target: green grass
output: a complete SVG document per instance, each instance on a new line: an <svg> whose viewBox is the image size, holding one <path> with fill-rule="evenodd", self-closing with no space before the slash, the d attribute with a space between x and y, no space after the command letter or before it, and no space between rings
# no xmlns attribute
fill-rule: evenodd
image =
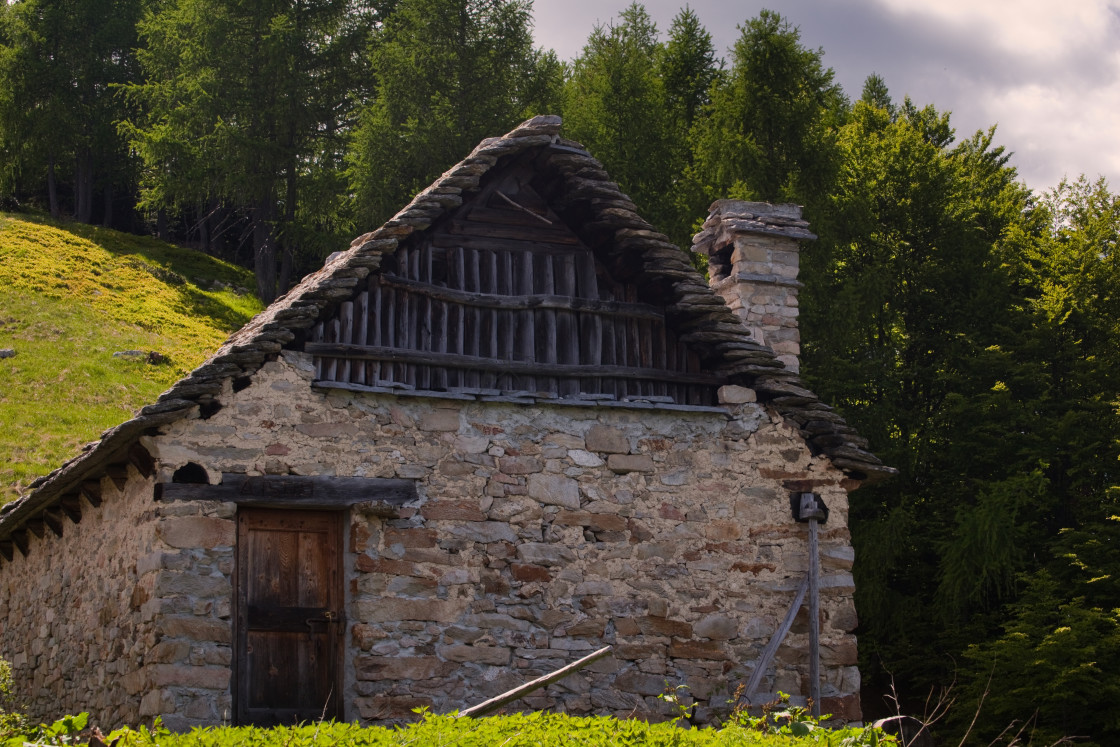
<svg viewBox="0 0 1120 747"><path fill-rule="evenodd" d="M540 712L472 719L426 714L420 722L401 727L361 727L356 724L329 722L268 729L235 727L197 729L186 734L172 734L163 729L124 729L108 737L122 737L118 747L230 747L250 745L261 747L363 747L382 746L529 747L556 747L560 745L662 747L678 746L713 747L889 747L879 731L871 729L815 730L801 737L783 733L764 733L738 724L718 728L682 729L670 723L653 724L638 720L596 716L584 717ZM9 743L14 747L29 738L57 736L61 720L43 734L22 735ZM84 715L69 730L85 728Z"/></svg>
<svg viewBox="0 0 1120 747"><path fill-rule="evenodd" d="M0 360L0 504L16 497L33 478L54 469L106 429L124 421L210 355L229 336L263 307L253 294L235 290L255 287L251 272L206 255L151 239L80 224L62 224L39 218L0 214L0 349L13 348L17 356ZM113 357L114 352L130 350L156 351L168 360L155 366L142 358Z"/></svg>

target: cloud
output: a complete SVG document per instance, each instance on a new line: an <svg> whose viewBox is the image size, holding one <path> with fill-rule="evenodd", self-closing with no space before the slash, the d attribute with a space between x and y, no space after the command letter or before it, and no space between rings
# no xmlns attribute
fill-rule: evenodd
<svg viewBox="0 0 1120 747"><path fill-rule="evenodd" d="M998 123L996 141L1015 153L1012 162L1029 185L1039 190L1054 187L1063 175L1104 175L1120 189L1120 5L1118 0L1069 0L1057 7L1051 0L805 0L730 2L723 0L689 0L723 54L738 37L737 26L767 6L779 8L784 17L800 29L805 46L825 49L825 63L836 70L836 79L852 97L858 97L866 76L874 71L883 77L896 100L908 94L920 107L928 104L953 112L952 121L960 137ZM596 21L607 22L629 3L622 1L606 6L599 0L536 0L537 42L556 49L564 59L577 55ZM663 32L684 2L652 0L644 4Z"/></svg>

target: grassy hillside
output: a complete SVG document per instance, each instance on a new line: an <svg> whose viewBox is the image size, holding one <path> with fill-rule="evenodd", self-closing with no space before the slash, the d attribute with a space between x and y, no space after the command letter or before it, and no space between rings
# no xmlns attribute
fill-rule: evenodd
<svg viewBox="0 0 1120 747"><path fill-rule="evenodd" d="M202 362L224 339L261 309L261 303L245 289L255 287L251 272L200 253L175 247L153 239L79 224L60 224L37 218L0 214L0 349L14 349L17 355L0 359L0 504L16 497L31 480L54 469L105 430L129 418L134 410L155 400L168 386ZM123 351L143 351L139 356L113 356ZM147 353L156 352L163 360L150 363Z"/></svg>

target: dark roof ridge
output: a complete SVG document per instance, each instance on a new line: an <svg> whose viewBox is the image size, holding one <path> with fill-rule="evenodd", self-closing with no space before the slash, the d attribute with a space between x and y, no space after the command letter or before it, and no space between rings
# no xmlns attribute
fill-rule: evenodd
<svg viewBox="0 0 1120 747"><path fill-rule="evenodd" d="M641 260L640 275L669 283L674 295L666 309L683 331L680 338L703 349L713 369L735 383L755 389L760 399L797 426L815 453L825 454L837 467L856 479L872 482L897 473L865 449L867 443L775 357L773 351L752 341L747 329L694 268L686 253L637 214L637 208L581 144L558 137L562 119L554 114L529 118L504 136L484 139L468 156L442 174L382 226L355 239L348 250L337 253L228 338L211 357L127 421L104 432L99 440L85 446L80 454L30 484L31 491L0 508L0 541L65 496L79 491L83 483L111 465L129 459L128 450L143 434L187 416L207 403L232 380L254 374L266 360L314 324L331 305L349 297L358 283L380 267L382 256L395 250L400 240L427 227L447 211L463 203L462 193L477 188L481 179L501 158L537 147L550 147L549 165L565 174L563 200L588 202L598 218L596 227L614 231L613 251ZM809 232L792 221L780 229Z"/></svg>

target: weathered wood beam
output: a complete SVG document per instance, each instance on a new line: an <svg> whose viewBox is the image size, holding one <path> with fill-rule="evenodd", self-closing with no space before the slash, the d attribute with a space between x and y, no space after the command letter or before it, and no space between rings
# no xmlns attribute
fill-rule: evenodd
<svg viewBox="0 0 1120 747"><path fill-rule="evenodd" d="M76 524L80 522L82 517L80 497L79 493L63 495L59 501L58 505L64 515L72 522Z"/></svg>
<svg viewBox="0 0 1120 747"><path fill-rule="evenodd" d="M63 515L58 511L45 510L42 516L43 521L46 525L56 536L61 537L63 534Z"/></svg>
<svg viewBox="0 0 1120 747"><path fill-rule="evenodd" d="M40 539L44 538L45 534L45 524L42 515L27 519L24 525L26 529Z"/></svg>
<svg viewBox="0 0 1120 747"><path fill-rule="evenodd" d="M250 476L226 473L220 486L189 483L161 483L156 486L156 499L164 502L180 500L199 500L232 502L242 506L273 508L357 508L371 514L392 518L398 517L400 506L415 499L417 495L415 481L402 479L329 477L323 476L284 476L280 475Z"/></svg>
<svg viewBox="0 0 1120 747"><path fill-rule="evenodd" d="M129 463L145 478L150 477L155 471L155 460L144 446L137 442L132 445L129 449L128 454Z"/></svg>
<svg viewBox="0 0 1120 747"><path fill-rule="evenodd" d="M381 275L381 283L386 286L423 294L435 299L470 306L491 309L514 310L551 309L581 312L600 315L664 322L665 318L664 310L652 305L554 295L540 295L510 296L460 291L394 276Z"/></svg>
<svg viewBox="0 0 1120 747"><path fill-rule="evenodd" d="M466 249L478 249L492 251L505 251L529 253L540 256L545 255L570 254L574 249L573 245L550 242L538 239L531 242L522 240L436 233L431 236L431 246L447 249L461 248Z"/></svg>
<svg viewBox="0 0 1120 747"><path fill-rule="evenodd" d="M560 669L497 696L475 706L466 709L458 713L459 718L484 716L539 689L559 680L583 668L608 654L612 651L612 646L608 645Z"/></svg>
<svg viewBox="0 0 1120 747"><path fill-rule="evenodd" d="M716 386L726 383L724 378L703 373L669 371L660 369L602 365L592 367L583 365L555 364L487 358L467 355L440 353L371 346L347 345L328 343L305 343L305 352L322 357L385 361L404 364L427 365L467 370L490 371L519 375L582 378L604 378L637 379Z"/></svg>
<svg viewBox="0 0 1120 747"><path fill-rule="evenodd" d="M29 555L29 546L27 534L23 529L17 529L11 536L11 540L25 558Z"/></svg>
<svg viewBox="0 0 1120 747"><path fill-rule="evenodd" d="M106 474L116 487L118 491L123 491L127 483L128 477L128 471L127 464L111 464L106 469Z"/></svg>
<svg viewBox="0 0 1120 747"><path fill-rule="evenodd" d="M0 540L0 555L9 562L13 561L14 557L14 542L10 539L5 540Z"/></svg>
<svg viewBox="0 0 1120 747"><path fill-rule="evenodd" d="M101 485L100 480L87 480L82 483L80 490L80 495L84 498L95 508L100 506L102 502Z"/></svg>

